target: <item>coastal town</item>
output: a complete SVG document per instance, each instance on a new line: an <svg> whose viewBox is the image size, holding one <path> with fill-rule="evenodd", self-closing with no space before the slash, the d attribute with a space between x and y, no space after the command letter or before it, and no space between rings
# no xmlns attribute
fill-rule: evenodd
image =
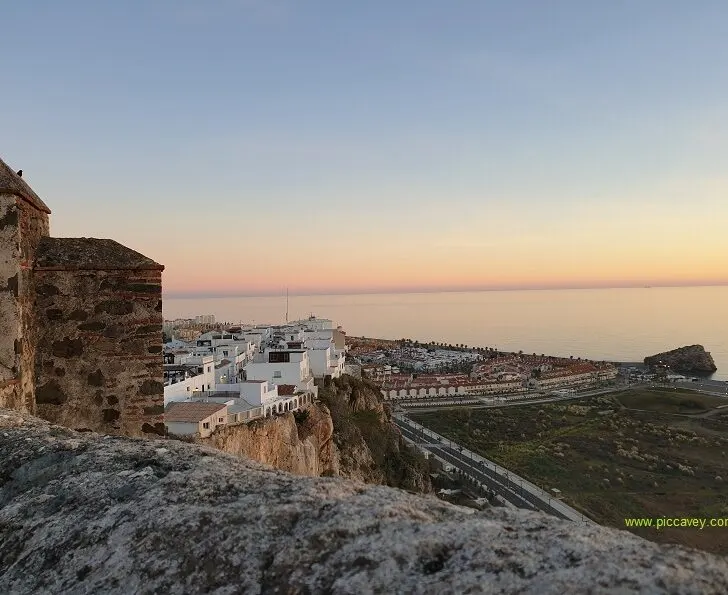
<svg viewBox="0 0 728 595"><path fill-rule="evenodd" d="M237 424L298 410L317 399L319 386L346 373L369 380L378 387L384 400L406 407L489 404L498 401L534 398L546 395L565 396L579 389L607 386L615 381L619 369L611 363L533 354L499 352L490 348L434 343L423 344L407 339L396 341L350 337L331 320L312 315L306 319L278 325L253 325L217 323L211 314L165 322L164 369L165 424L169 435L207 437L220 425Z"/></svg>
<svg viewBox="0 0 728 595"><path fill-rule="evenodd" d="M169 321L165 323L164 370L165 423L169 434L181 436L194 435L207 437L220 425L241 423L294 411L317 400L318 384L340 376L344 371L346 346L344 331L330 320L314 317L282 325L243 325L215 324L213 315L206 315L194 319Z"/></svg>
<svg viewBox="0 0 728 595"><path fill-rule="evenodd" d="M406 406L411 403L442 404L442 399L448 399L453 404L468 404L475 397L485 404L498 399L507 399L537 397L545 394L564 395L575 390L603 386L615 381L619 370L613 363L533 354L499 352L494 349L462 345L422 344L405 339L401 341L382 345L366 340L351 339L352 352L362 362L361 371L363 375L378 384L385 400L396 401Z"/></svg>

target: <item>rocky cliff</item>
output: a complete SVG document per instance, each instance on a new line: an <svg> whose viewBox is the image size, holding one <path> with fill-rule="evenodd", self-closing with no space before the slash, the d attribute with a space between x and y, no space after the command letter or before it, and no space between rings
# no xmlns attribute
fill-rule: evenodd
<svg viewBox="0 0 728 595"><path fill-rule="evenodd" d="M309 476L339 476L370 483L383 484L426 493L431 487L426 461L420 454L407 447L392 424L389 413L376 386L349 376L345 376L320 389L320 402L309 406L295 415L290 413L242 425L218 428L212 436L197 441L228 453L246 457L282 470Z"/></svg>
<svg viewBox="0 0 728 595"><path fill-rule="evenodd" d="M644 360L645 365L654 366L661 362L669 367L674 371L687 374L696 373L710 373L715 372L717 368L713 359L709 352L706 352L702 345L691 345L682 347L666 352L646 357Z"/></svg>
<svg viewBox="0 0 728 595"><path fill-rule="evenodd" d="M195 441L213 447L224 452L241 456L272 466L277 469L301 475L316 476L328 475L337 476L341 474L339 464L339 451L333 440L334 428L330 412L324 405L317 403L304 408L296 417L290 413L239 425L219 427L210 437Z"/></svg>
<svg viewBox="0 0 728 595"><path fill-rule="evenodd" d="M329 408L334 428L333 440L339 451L341 476L371 483L378 483L419 492L428 492L432 490L427 462L419 452L407 446L392 422L389 407L385 405L378 387L367 381L345 375L319 390L319 399Z"/></svg>
<svg viewBox="0 0 728 595"><path fill-rule="evenodd" d="M0 410L0 584L7 593L111 593L247 593L331 594L404 593L519 593L544 595L570 593L728 593L728 560L703 553L650 543L622 531L570 523L537 513L499 509L477 512L397 490L333 478L308 478L291 475L208 448L176 441L154 441L74 432L9 410Z"/></svg>

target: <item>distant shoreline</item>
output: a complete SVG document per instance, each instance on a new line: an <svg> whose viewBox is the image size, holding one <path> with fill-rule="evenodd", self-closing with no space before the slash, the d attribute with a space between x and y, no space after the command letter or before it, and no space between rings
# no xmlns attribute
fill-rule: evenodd
<svg viewBox="0 0 728 595"><path fill-rule="evenodd" d="M728 287L728 282L716 282L678 285L654 283L648 286L644 284L594 286L556 287L519 287L485 288L419 289L402 289L359 291L344 291L306 292L298 293L294 291L289 292L289 297L355 296L362 295L417 295L467 293L541 291L583 291L619 289L658 289L681 288L718 287ZM223 299L280 298L285 298L285 292L280 293L228 294L210 294L176 293L171 292L163 294L163 300Z"/></svg>
<svg viewBox="0 0 728 595"><path fill-rule="evenodd" d="M643 361L631 361L605 360L591 359L582 357L581 359L587 361L606 361L617 366L631 366L643 368L647 367ZM352 336L351 339L397 344L402 339L385 339L369 337ZM692 373L687 376L700 378L700 380L721 383L728 383L728 380L713 379L712 377L717 371L706 375L698 373ZM518 355L518 351L506 351L498 350L498 353L513 355ZM570 359L563 356L553 356L548 354L544 354L545 357L552 357L560 359ZM466 349L489 349L486 347L468 346ZM416 341L422 346L427 346L431 343ZM532 354L527 354L524 350L523 355L534 355ZM448 346L443 347L439 347L443 349L448 349ZM453 349L462 349L454 346Z"/></svg>

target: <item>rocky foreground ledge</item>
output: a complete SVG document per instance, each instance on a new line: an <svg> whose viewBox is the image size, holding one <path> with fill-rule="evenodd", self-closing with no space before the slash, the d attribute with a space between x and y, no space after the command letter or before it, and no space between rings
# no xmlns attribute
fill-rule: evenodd
<svg viewBox="0 0 728 595"><path fill-rule="evenodd" d="M6 410L0 411L0 591L12 593L488 593L728 593L728 561L704 553L650 543L624 532L563 522L541 514L500 510L478 513L400 491L336 479L296 477L202 447L171 441L150 441L78 433Z"/></svg>

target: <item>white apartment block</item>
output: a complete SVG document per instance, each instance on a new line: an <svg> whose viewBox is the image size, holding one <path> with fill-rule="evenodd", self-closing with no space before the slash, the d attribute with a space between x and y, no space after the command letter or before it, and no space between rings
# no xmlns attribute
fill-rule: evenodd
<svg viewBox="0 0 728 595"><path fill-rule="evenodd" d="M254 360L246 365L245 369L247 380L264 380L274 384L294 385L300 391L314 390L314 380L310 365L309 354L305 349L266 349L263 354L258 354Z"/></svg>
<svg viewBox="0 0 728 595"><path fill-rule="evenodd" d="M338 350L331 339L325 338L310 338L305 341L304 345L308 352L312 370L314 377L319 378L327 378L325 377L338 378L344 373L345 354L343 350Z"/></svg>
<svg viewBox="0 0 728 595"><path fill-rule="evenodd" d="M345 333L330 320L313 317L304 320L279 326L250 325L225 331L209 331L192 338L189 343L179 341L165 346L165 405L172 403L210 403L226 406L230 424L294 410L314 400L318 391L313 379L337 378L343 373L346 352ZM200 324L214 324L214 317L197 317L194 322Z"/></svg>
<svg viewBox="0 0 728 595"><path fill-rule="evenodd" d="M174 364L165 364L165 376L169 378L165 381L164 398L165 405L171 402L180 401L186 401L196 393L213 390L215 385L215 366L213 356L197 356L189 355L177 357ZM184 377L180 374L180 370L185 370Z"/></svg>

